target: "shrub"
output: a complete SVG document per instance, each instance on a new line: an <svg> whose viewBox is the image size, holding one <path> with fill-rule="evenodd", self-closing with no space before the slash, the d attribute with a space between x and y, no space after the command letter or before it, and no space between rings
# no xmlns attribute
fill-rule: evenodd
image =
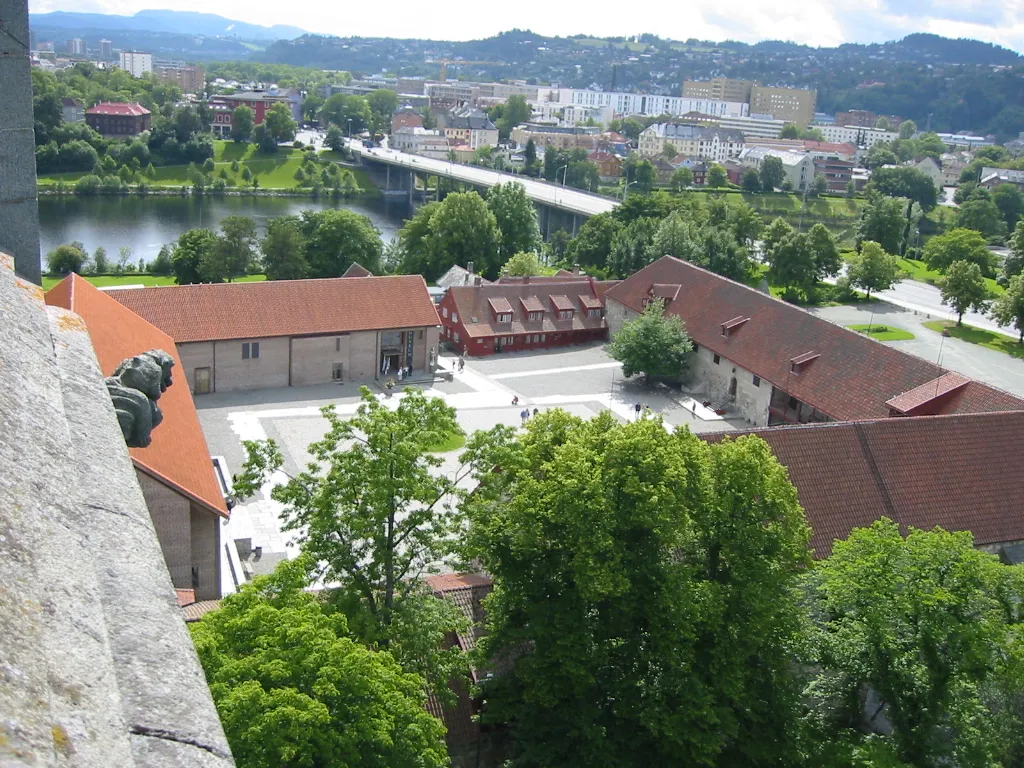
<svg viewBox="0 0 1024 768"><path fill-rule="evenodd" d="M213 158L207 158L203 163L202 168L204 172L208 173L212 173L215 169L215 164Z"/></svg>
<svg viewBox="0 0 1024 768"><path fill-rule="evenodd" d="M300 140L296 139L293 143L293 147L296 149L301 149L305 146L303 142Z"/></svg>
<svg viewBox="0 0 1024 768"><path fill-rule="evenodd" d="M82 247L78 243L62 244L49 253L46 258L48 270L51 274L66 275L73 272L81 274L88 260L88 256Z"/></svg>
<svg viewBox="0 0 1024 768"><path fill-rule="evenodd" d="M100 177L94 174L90 174L82 177L75 182L74 191L76 195L94 195L98 194L102 183Z"/></svg>

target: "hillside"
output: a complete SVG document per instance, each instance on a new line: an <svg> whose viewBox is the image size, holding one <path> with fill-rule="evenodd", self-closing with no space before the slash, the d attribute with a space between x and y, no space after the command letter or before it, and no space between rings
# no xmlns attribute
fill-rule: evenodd
<svg viewBox="0 0 1024 768"><path fill-rule="evenodd" d="M62 11L40 14L30 14L30 26L38 34L45 30L65 30L78 37L81 30L95 30L113 33L142 31L158 33L196 35L212 37L234 37L245 40L269 40L290 39L305 34L305 30L286 25L262 26L226 18L215 14L162 10L143 10L132 16L124 16L109 14L66 12Z"/></svg>

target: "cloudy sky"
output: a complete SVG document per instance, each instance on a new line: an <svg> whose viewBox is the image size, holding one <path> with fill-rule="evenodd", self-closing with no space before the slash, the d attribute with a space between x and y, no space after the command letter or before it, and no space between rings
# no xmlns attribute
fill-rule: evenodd
<svg viewBox="0 0 1024 768"><path fill-rule="evenodd" d="M318 33L441 39L476 39L518 26L548 35L588 34L606 36L653 32L670 38L733 39L751 42L766 39L781 39L825 47L845 42L883 42L913 32L929 32L951 37L971 37L1024 51L1024 0L741 0L736 4L716 0L658 1L634 9L629 3L600 0L588 2L533 0L457 7L418 0L387 0L383 2L329 2L310 0L293 4L260 0L119 0L30 0L31 12L62 10L131 14L146 8L202 11L259 24L292 24Z"/></svg>

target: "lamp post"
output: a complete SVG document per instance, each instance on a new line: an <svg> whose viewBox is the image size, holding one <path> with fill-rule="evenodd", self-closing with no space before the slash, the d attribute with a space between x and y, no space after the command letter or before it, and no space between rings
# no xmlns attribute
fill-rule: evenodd
<svg viewBox="0 0 1024 768"><path fill-rule="evenodd" d="M562 185L564 188L567 174L568 164L565 164L556 170L556 184L557 182L557 177L558 173L564 169L565 173L563 174L563 178Z"/></svg>
<svg viewBox="0 0 1024 768"><path fill-rule="evenodd" d="M627 196L629 187L639 182L635 180L626 184L623 191L623 195L622 199L625 200Z"/></svg>
<svg viewBox="0 0 1024 768"><path fill-rule="evenodd" d="M347 130L348 138L351 139L351 124L353 121L352 117L346 120L347 126Z"/></svg>

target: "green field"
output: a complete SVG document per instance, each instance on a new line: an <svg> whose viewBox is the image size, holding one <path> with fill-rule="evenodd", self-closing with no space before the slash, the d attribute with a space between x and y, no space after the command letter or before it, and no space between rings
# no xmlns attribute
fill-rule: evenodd
<svg viewBox="0 0 1024 768"><path fill-rule="evenodd" d="M151 275L127 274L119 276L85 276L86 280L98 287L104 287L134 285L159 286L176 284L174 277L164 277ZM48 290L63 280L63 277L49 276L43 276L43 289ZM257 282L266 280L266 275L258 274L237 278L234 282Z"/></svg>
<svg viewBox="0 0 1024 768"><path fill-rule="evenodd" d="M988 331L967 325L957 326L954 321L927 321L922 324L933 331L942 332L947 329L951 337L975 344L1018 358L1024 359L1024 345L1019 344L1017 340L1005 335Z"/></svg>
<svg viewBox="0 0 1024 768"><path fill-rule="evenodd" d="M931 284L936 285L943 279L943 273L929 269L926 264L922 261L901 258L899 261L901 267L910 275L910 279ZM993 278L984 278L986 286L990 292L997 295L1005 292L1005 289L1001 286Z"/></svg>
<svg viewBox="0 0 1024 768"><path fill-rule="evenodd" d="M215 144L215 168L211 175L213 179L221 178L221 170L227 175L228 189L243 189L246 184L242 176L246 167L257 181L260 188L275 190L301 190L298 182L294 177L301 164L304 154L302 150L282 146L276 153L270 155L258 153L256 145L217 140ZM191 186L188 177L189 165L174 165L155 168L155 179L145 181L153 187L172 187ZM38 177L40 186L48 186L60 181L73 183L87 173L65 173ZM375 191L375 187L363 169L345 167L353 173L362 193ZM335 153L329 151L326 155L330 160L338 159ZM237 173L231 168L233 162L238 162L239 166Z"/></svg>
<svg viewBox="0 0 1024 768"><path fill-rule="evenodd" d="M444 453L453 451L462 447L466 443L466 438L463 434L453 433L449 433L444 440L437 444L429 446L427 450L432 453Z"/></svg>
<svg viewBox="0 0 1024 768"><path fill-rule="evenodd" d="M915 338L914 334L901 328L877 324L865 325L851 325L846 327L850 329L867 335L879 341L894 341L911 340Z"/></svg>

